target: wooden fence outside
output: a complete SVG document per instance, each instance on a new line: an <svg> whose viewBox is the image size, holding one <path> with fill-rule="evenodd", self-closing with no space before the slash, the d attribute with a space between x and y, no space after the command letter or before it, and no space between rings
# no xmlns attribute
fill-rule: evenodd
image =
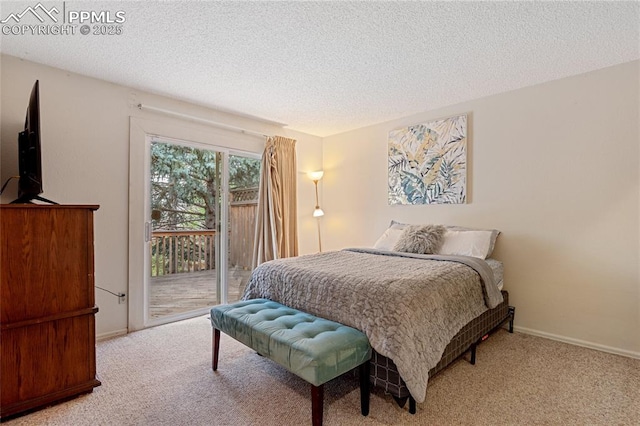
<svg viewBox="0 0 640 426"><path fill-rule="evenodd" d="M211 270L215 270L215 230L157 230L152 232L151 245L151 275L155 276ZM255 236L255 222L257 207L257 188L232 191L232 199L229 211L229 260L231 266L245 270L251 270L253 254L253 244Z"/></svg>
<svg viewBox="0 0 640 426"><path fill-rule="evenodd" d="M239 201L232 201L230 207L230 230L229 259L231 266L246 270L252 270L253 250L254 246L257 206L257 200L244 200L240 199ZM257 196L257 190L255 195Z"/></svg>

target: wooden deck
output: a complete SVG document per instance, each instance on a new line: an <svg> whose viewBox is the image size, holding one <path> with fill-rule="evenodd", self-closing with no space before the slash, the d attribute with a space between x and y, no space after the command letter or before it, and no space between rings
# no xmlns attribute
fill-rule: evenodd
<svg viewBox="0 0 640 426"><path fill-rule="evenodd" d="M150 291L149 312L150 318L156 318L168 315L186 312L199 308L213 306L218 304L216 286L216 270L174 274L150 278ZM233 302L239 300L250 277L251 271L239 269L229 269L228 280L228 301Z"/></svg>

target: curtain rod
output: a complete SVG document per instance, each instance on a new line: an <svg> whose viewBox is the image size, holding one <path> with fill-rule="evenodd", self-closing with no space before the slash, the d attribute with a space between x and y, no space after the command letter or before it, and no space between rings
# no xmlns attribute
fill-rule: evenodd
<svg viewBox="0 0 640 426"><path fill-rule="evenodd" d="M269 137L269 135L247 129L198 117L174 111L168 110L161 108L150 106L141 103L137 105L138 109L143 110L147 110L165 114L193 121L199 122L213 126L229 130L238 131L242 133L254 136L261 137Z"/></svg>

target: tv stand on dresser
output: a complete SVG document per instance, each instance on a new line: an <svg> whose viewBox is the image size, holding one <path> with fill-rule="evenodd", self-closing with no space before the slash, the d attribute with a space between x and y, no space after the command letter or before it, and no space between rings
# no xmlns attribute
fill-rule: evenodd
<svg viewBox="0 0 640 426"><path fill-rule="evenodd" d="M36 204L31 202L33 201L31 200L36 200L45 203L53 205L59 205L59 203L52 201L38 195L28 195L28 194L22 196L15 200L10 203L13 204Z"/></svg>
<svg viewBox="0 0 640 426"><path fill-rule="evenodd" d="M93 213L100 206L92 205L52 205L13 204L0 206L0 415L2 419L49 405L88 392L100 384L96 377L95 338L95 315L98 309L95 305L94 286Z"/></svg>

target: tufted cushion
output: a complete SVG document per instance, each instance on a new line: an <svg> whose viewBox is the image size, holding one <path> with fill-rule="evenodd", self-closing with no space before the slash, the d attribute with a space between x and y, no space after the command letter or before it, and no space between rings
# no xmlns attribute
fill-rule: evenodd
<svg viewBox="0 0 640 426"><path fill-rule="evenodd" d="M371 357L371 348L367 338L362 332L350 327L296 310L266 299L252 299L231 304L217 306L211 309L211 318L212 326L255 350L262 355L276 362L313 385L318 386L362 364Z"/></svg>

